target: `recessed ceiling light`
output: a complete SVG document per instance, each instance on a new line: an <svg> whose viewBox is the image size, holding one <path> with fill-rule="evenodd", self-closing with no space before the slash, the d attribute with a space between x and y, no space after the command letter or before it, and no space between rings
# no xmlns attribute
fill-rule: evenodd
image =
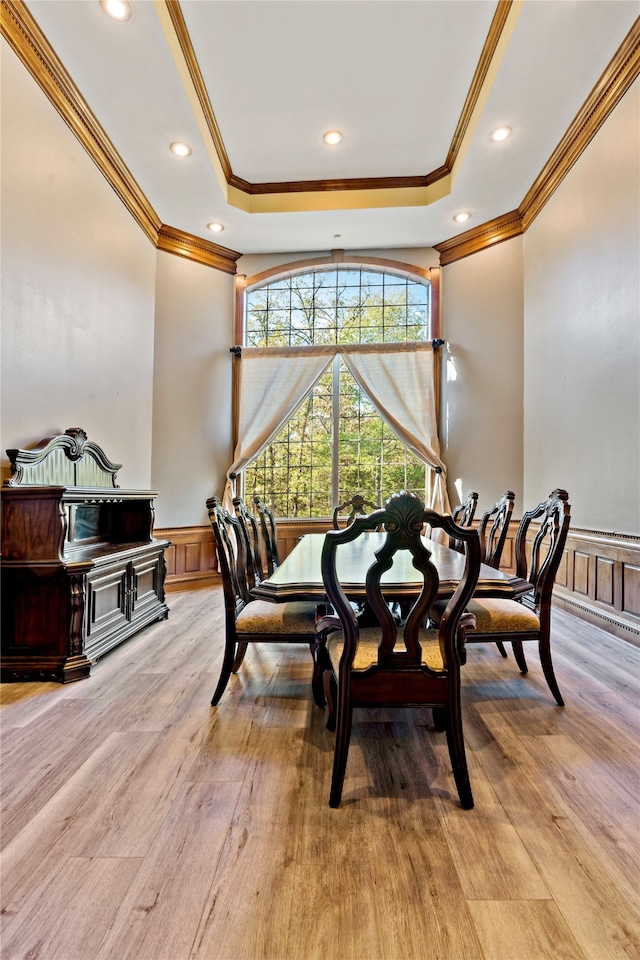
<svg viewBox="0 0 640 960"><path fill-rule="evenodd" d="M332 130L325 133L323 137L323 141L328 145L337 145L342 141L343 137L340 131Z"/></svg>
<svg viewBox="0 0 640 960"><path fill-rule="evenodd" d="M191 147L187 144L179 141L175 141L170 144L170 150L176 155L182 157L187 157L191 155L192 151Z"/></svg>
<svg viewBox="0 0 640 960"><path fill-rule="evenodd" d="M461 212L453 216L454 221L460 223L466 222L470 219L471 215L469 212Z"/></svg>
<svg viewBox="0 0 640 960"><path fill-rule="evenodd" d="M224 226L218 222L212 222L207 225L209 230L216 233L222 232L224 230Z"/></svg>
<svg viewBox="0 0 640 960"><path fill-rule="evenodd" d="M122 22L127 21L131 18L132 12L130 4L127 0L100 0L100 5L105 13L112 19Z"/></svg>
<svg viewBox="0 0 640 960"><path fill-rule="evenodd" d="M490 139L495 142L499 142L504 140L511 136L512 132L512 128L508 126L502 126L493 130L490 135Z"/></svg>

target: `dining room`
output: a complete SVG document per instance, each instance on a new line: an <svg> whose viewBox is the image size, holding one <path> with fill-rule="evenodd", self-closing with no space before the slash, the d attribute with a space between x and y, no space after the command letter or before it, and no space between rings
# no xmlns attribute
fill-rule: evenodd
<svg viewBox="0 0 640 960"><path fill-rule="evenodd" d="M2 437L4 482L15 480L12 459L77 422L123 467L108 491L56 481L58 502L46 526L53 553L42 558L42 530L26 538L38 561L2 554L35 588L28 603L3 586L3 604L33 623L46 576L57 580L56 626L70 639L57 680L40 648L36 667L3 648L0 692L2 957L50 960L361 960L636 960L640 952L638 885L638 684L640 660L640 233L640 21L637 0L429 2L120 2L123 21L112 21L108 3L2 0ZM136 608L136 560L153 552L144 576L155 607L107 651L86 643L93 619ZM92 600L91 548L104 566L119 555L123 577L109 580L109 610ZM392 507L403 494L421 516L399 541ZM373 656L354 679L343 664L359 650ZM541 517L553 560L535 564ZM225 573L225 535L244 586ZM405 673L411 697L390 687L395 669ZM42 614L35 648L55 632ZM293 641L288 605L303 609ZM86 543L64 550L84 521ZM374 578L381 555L397 569ZM81 658L83 674L58 683ZM21 493L3 486L3 509ZM398 637L408 648L393 662Z"/></svg>

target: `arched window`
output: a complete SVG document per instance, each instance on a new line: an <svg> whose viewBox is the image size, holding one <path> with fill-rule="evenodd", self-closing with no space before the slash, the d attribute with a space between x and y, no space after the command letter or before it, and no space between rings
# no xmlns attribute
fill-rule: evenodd
<svg viewBox="0 0 640 960"><path fill-rule="evenodd" d="M428 498L432 471L414 455L385 421L352 375L340 354L327 358L327 366L318 381L269 445L244 470L244 496L259 494L280 517L330 517L334 506L358 492L381 504L391 493L405 488ZM427 279L347 264L333 265L329 268L317 268L277 277L249 288L245 293L244 342L247 347L300 348L332 345L425 343L431 340L431 285Z"/></svg>

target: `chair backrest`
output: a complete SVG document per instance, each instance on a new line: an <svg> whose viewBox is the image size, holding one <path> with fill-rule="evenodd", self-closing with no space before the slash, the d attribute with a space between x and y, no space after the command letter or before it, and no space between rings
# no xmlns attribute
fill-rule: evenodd
<svg viewBox="0 0 640 960"><path fill-rule="evenodd" d="M458 643L460 618L475 589L480 569L480 547L477 531L458 527L449 515L442 516L424 507L422 500L414 494L404 491L391 496L382 508L365 517L357 517L349 527L339 531L330 530L326 535L322 556L322 573L327 596L341 621L345 644L339 671L351 669L359 638L359 627L356 613L347 598L337 576L336 559L340 546L381 525L386 533L383 545L375 554L376 559L369 568L366 579L367 606L379 624L381 634L378 649L378 669L426 672L421 659L420 630L424 628L430 607L437 595L439 584L438 571L431 559L432 542L421 536L424 524L442 528L447 534L459 537L464 544L466 557L463 576L441 619L439 629L441 650L447 670L457 674L458 667L464 660L464 649ZM410 551L413 566L422 575L423 583L419 596L412 601L408 615L400 629L389 606L397 598L381 579L383 574L394 565L394 556L400 551ZM399 650L394 647L401 636Z"/></svg>
<svg viewBox="0 0 640 960"><path fill-rule="evenodd" d="M257 586L264 578L264 572L262 562L262 537L259 522L255 515L249 511L242 497L237 497L232 500L236 515L239 522L244 541L247 559L247 571L250 587Z"/></svg>
<svg viewBox="0 0 640 960"><path fill-rule="evenodd" d="M218 497L212 497L206 503L215 541L218 566L222 579L227 617L234 619L250 599L247 575L246 552L244 537L238 519L227 512Z"/></svg>
<svg viewBox="0 0 640 960"><path fill-rule="evenodd" d="M514 491L506 490L497 502L483 513L478 529L480 539L482 562L494 568L499 568L502 554L508 531L510 521L514 506L515 496Z"/></svg>
<svg viewBox="0 0 640 960"><path fill-rule="evenodd" d="M269 578L280 563L277 541L277 528L274 515L271 509L266 506L259 496L255 495L253 499L254 504L258 512L263 540L265 545L267 571Z"/></svg>
<svg viewBox="0 0 640 960"><path fill-rule="evenodd" d="M515 545L516 557L516 574L533 584L533 591L523 597L522 602L536 610L541 616L548 614L551 604L551 597L558 568L560 564L570 523L570 507L567 490L557 489L550 494L549 498L531 510L524 513L517 530ZM531 543L530 551L527 550L527 540L532 521L536 521L537 529Z"/></svg>
<svg viewBox="0 0 640 960"><path fill-rule="evenodd" d="M461 527L470 527L474 519L478 498L478 492L472 491L463 502L453 509L451 516L455 523ZM462 541L458 537L449 537L449 547L459 552L463 552Z"/></svg>
<svg viewBox="0 0 640 960"><path fill-rule="evenodd" d="M346 527L350 526L354 521L357 516L366 516L369 511L364 508L368 507L372 510L380 509L379 505L371 501L365 499L360 493L354 495L348 500L334 508L332 519L333 529L337 530L341 528L340 520L340 516L346 508L351 508L346 518Z"/></svg>

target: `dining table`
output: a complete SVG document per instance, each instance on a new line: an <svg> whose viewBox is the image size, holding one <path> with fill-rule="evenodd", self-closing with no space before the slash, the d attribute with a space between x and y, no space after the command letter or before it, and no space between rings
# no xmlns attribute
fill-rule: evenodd
<svg viewBox="0 0 640 960"><path fill-rule="evenodd" d="M321 602L326 599L321 569L321 557L325 534L312 533L303 536L269 578L252 588L251 593L254 598L279 603L293 601L312 601ZM376 550L381 548L387 535L383 532L366 532L340 547L337 554L337 571L339 580L349 600L363 602L366 598L366 573L375 559ZM413 566L410 551L399 551L394 558L394 566L383 574L382 579L388 599L400 602L415 598L422 587L422 577ZM439 576L438 599L446 599L452 596L464 571L465 559L463 554L435 540L423 538ZM533 589L531 584L516 575L482 564L474 596L483 598L494 597L506 599L516 599Z"/></svg>

